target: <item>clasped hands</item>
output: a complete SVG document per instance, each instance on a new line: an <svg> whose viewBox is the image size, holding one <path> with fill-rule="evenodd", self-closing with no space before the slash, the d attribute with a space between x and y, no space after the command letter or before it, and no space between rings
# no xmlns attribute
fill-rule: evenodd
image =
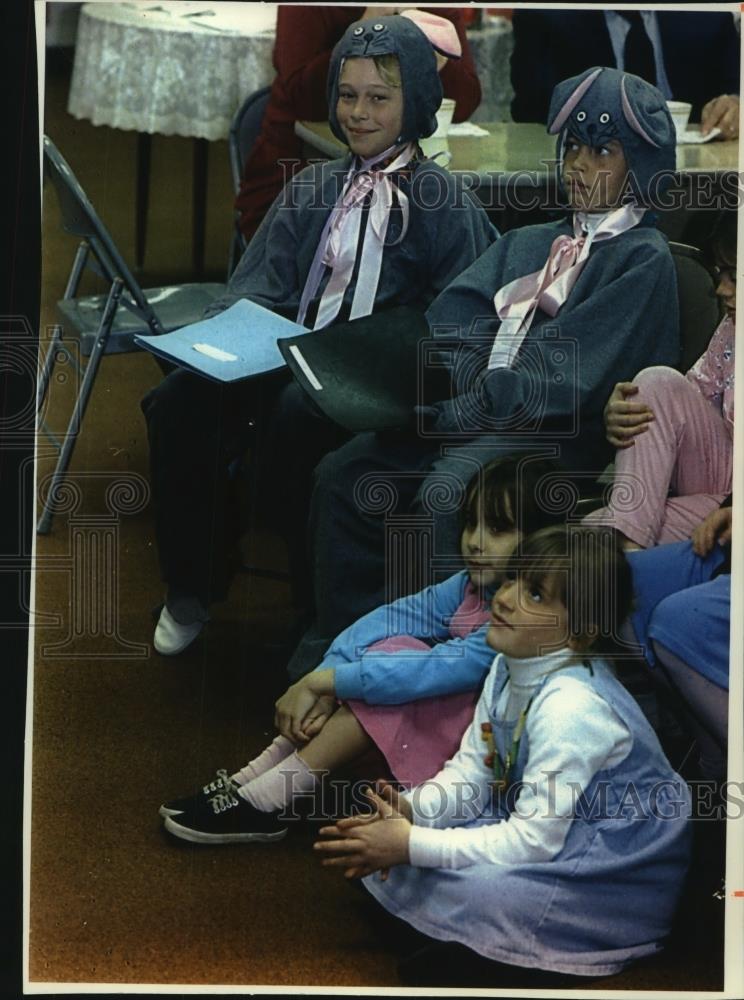
<svg viewBox="0 0 744 1000"><path fill-rule="evenodd" d="M316 841L313 849L323 855L322 866L343 868L345 877L349 879L363 877L380 870L382 881L387 879L390 867L409 862L409 843L412 824L412 811L410 803L404 798L386 781L381 780L376 783L377 791L368 788L366 795L374 811L367 814L353 816L337 820L334 824L320 829L320 835L329 839Z"/></svg>
<svg viewBox="0 0 744 1000"><path fill-rule="evenodd" d="M274 723L280 733L297 744L304 744L318 734L338 706L334 693L334 670L330 668L322 668L311 672L289 687L287 691L276 701Z"/></svg>

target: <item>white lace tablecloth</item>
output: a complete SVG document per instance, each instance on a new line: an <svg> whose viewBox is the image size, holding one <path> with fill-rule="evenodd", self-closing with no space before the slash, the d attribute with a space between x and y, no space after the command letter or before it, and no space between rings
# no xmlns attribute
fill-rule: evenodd
<svg viewBox="0 0 744 1000"><path fill-rule="evenodd" d="M274 75L272 59L276 13L275 4L163 2L86 3L81 10L68 106L69 114L96 124L153 134L176 135L214 140L226 138L233 115L248 94L272 82Z"/></svg>
<svg viewBox="0 0 744 1000"><path fill-rule="evenodd" d="M214 2L175 2L141 0L127 3L87 3L81 8L68 110L74 117L113 127L153 134L178 135L215 140L227 137L232 116L248 94L271 83L274 77L272 60L277 4ZM484 97L473 117L474 121L510 121L509 104L512 94L509 78L509 60L512 44L511 23L502 17L489 18L484 29L467 32Z"/></svg>

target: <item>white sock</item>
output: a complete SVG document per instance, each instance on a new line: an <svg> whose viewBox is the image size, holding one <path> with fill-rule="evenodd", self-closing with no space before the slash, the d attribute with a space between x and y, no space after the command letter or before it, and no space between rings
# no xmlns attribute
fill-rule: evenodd
<svg viewBox="0 0 744 1000"><path fill-rule="evenodd" d="M295 745L291 740L279 734L259 755L230 777L240 786L255 779L288 757L295 750Z"/></svg>
<svg viewBox="0 0 744 1000"><path fill-rule="evenodd" d="M257 778L238 788L238 794L257 809L264 812L270 812L285 808L297 794L312 791L317 780L313 773L295 751L292 755Z"/></svg>

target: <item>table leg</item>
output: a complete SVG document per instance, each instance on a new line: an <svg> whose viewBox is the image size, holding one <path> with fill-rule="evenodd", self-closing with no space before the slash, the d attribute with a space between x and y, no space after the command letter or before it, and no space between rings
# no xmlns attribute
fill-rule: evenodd
<svg viewBox="0 0 744 1000"><path fill-rule="evenodd" d="M194 141L193 154L193 186L192 190L193 234L192 254L194 277L202 277L204 265L204 251L206 220L206 206L208 163L208 140L197 137Z"/></svg>
<svg viewBox="0 0 744 1000"><path fill-rule="evenodd" d="M144 261L148 207L149 201L149 186L152 137L149 133L139 132L137 140L136 208L135 225L135 269L141 271Z"/></svg>

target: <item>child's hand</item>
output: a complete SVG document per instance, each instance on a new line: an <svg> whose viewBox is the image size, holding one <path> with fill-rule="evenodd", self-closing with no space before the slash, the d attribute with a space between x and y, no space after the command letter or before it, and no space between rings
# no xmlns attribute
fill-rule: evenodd
<svg viewBox="0 0 744 1000"><path fill-rule="evenodd" d="M654 418L653 412L645 403L628 401L628 397L638 394L638 386L631 382L618 382L606 404L603 414L607 441L615 447L623 449L632 446L634 437L647 430L650 423Z"/></svg>
<svg viewBox="0 0 744 1000"><path fill-rule="evenodd" d="M306 717L315 710L321 697L311 690L304 676L302 679L291 686L275 703L275 715L274 722L276 727L282 735L296 743L305 743L309 739L304 728Z"/></svg>
<svg viewBox="0 0 744 1000"><path fill-rule="evenodd" d="M322 728L332 712L328 710L330 701L335 693L335 669L321 667L307 674L289 688L275 703L275 725L281 734L297 743L304 743ZM312 720L315 724L313 728L308 734L305 726Z"/></svg>
<svg viewBox="0 0 744 1000"><path fill-rule="evenodd" d="M734 139L738 137L739 119L739 97L735 95L721 95L704 104L701 115L701 131L704 135L717 126L721 131L720 139Z"/></svg>
<svg viewBox="0 0 744 1000"><path fill-rule="evenodd" d="M410 838L411 822L391 805L369 789L367 796L377 811L370 816L356 817L338 821L334 826L324 827L319 831L321 835L336 838L328 841L316 841L314 849L329 856L322 860L323 866L342 867L346 878L359 878L379 870L385 878L387 869L397 864L407 863L409 859L408 848Z"/></svg>
<svg viewBox="0 0 744 1000"><path fill-rule="evenodd" d="M302 730L308 740L317 735L321 730L325 724L338 708L339 704L334 696L320 696L317 700L314 708L309 711L305 717L302 724Z"/></svg>
<svg viewBox="0 0 744 1000"><path fill-rule="evenodd" d="M692 535L692 544L693 550L698 556L703 557L707 556L716 542L722 545L731 540L732 534L732 507L716 509L698 525Z"/></svg>
<svg viewBox="0 0 744 1000"><path fill-rule="evenodd" d="M375 783L376 789L378 793L385 801L391 805L394 810L405 818L410 822L413 822L413 811L410 801L402 796L400 792L391 784L386 779L378 779Z"/></svg>
<svg viewBox="0 0 744 1000"><path fill-rule="evenodd" d="M413 822L413 813L411 805L385 778L375 780L375 787L377 794L371 789L367 788L364 793L374 807L371 811L336 820L336 825L340 830L348 829L355 825L378 821L381 817L375 801L380 796L391 806L394 812Z"/></svg>

